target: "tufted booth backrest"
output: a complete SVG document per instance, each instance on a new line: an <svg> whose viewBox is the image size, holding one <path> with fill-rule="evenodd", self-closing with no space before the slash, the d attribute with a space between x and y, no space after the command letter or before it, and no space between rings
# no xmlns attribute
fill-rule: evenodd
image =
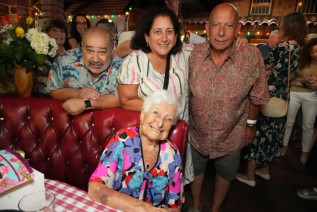
<svg viewBox="0 0 317 212"><path fill-rule="evenodd" d="M8 148L15 150L21 150L25 152L25 157L29 162L31 166L44 174L46 178L59 180L75 186L87 191L87 184L90 176L95 169L101 154L109 141L119 129L131 126L139 126L139 112L124 110L120 108L90 111L76 116L69 115L63 110L61 101L45 98L25 98L10 97L6 98L0 98L0 149ZM172 129L170 136L170 140L178 146L184 161L186 153L188 126L185 121L179 121L176 126Z"/></svg>

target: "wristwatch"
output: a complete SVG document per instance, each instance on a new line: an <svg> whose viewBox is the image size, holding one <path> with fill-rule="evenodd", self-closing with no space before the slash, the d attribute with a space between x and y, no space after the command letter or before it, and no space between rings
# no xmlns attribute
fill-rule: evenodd
<svg viewBox="0 0 317 212"><path fill-rule="evenodd" d="M246 123L246 125L248 128L255 129L256 124L254 124Z"/></svg>
<svg viewBox="0 0 317 212"><path fill-rule="evenodd" d="M85 99L84 104L85 109L91 108L92 104L91 106L91 101L90 100L86 100Z"/></svg>

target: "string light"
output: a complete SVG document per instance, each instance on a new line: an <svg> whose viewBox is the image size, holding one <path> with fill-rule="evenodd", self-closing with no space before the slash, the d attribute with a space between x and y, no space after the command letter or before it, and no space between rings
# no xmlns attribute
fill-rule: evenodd
<svg viewBox="0 0 317 212"><path fill-rule="evenodd" d="M34 5L33 8L36 10L35 15L36 16L42 16L42 12L38 7Z"/></svg>

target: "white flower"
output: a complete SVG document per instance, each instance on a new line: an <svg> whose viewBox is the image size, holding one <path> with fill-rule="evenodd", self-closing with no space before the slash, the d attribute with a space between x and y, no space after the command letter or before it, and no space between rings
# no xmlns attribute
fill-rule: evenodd
<svg viewBox="0 0 317 212"><path fill-rule="evenodd" d="M9 45L13 40L11 36L8 36L4 41L4 43Z"/></svg>
<svg viewBox="0 0 317 212"><path fill-rule="evenodd" d="M58 45L57 44L56 39L52 38L51 37L49 43L52 47L49 53L47 54L50 55L48 56L55 57L58 49Z"/></svg>
<svg viewBox="0 0 317 212"><path fill-rule="evenodd" d="M11 24L1 27L0 34L4 35L3 36L3 42L6 44L10 44L13 40L13 39L10 35L10 33L7 33L15 29L15 27Z"/></svg>
<svg viewBox="0 0 317 212"><path fill-rule="evenodd" d="M31 30L30 28L26 34L26 39L30 41L31 45L31 46L35 51L37 54L41 54L48 55L52 57L56 56L57 46L55 39L54 38L54 42L47 34L37 31L39 30L35 29L32 28ZM49 51L50 46L52 46L52 49Z"/></svg>

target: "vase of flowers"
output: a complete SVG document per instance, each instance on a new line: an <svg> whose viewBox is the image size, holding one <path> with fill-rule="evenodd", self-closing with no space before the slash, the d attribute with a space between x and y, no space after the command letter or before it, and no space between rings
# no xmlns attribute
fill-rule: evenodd
<svg viewBox="0 0 317 212"><path fill-rule="evenodd" d="M57 48L57 44L55 39L51 38L46 34L41 32L39 27L37 28L32 27L33 23L33 19L28 17L25 24L20 24L16 23L5 25L0 28L0 75L9 74L15 73L13 74L15 75L21 72L15 70L25 69L25 75L31 72L40 69L46 70L50 68L51 61L56 54ZM18 84L16 81L17 91L19 91L18 85L26 86L22 83L27 80L21 80L21 77L14 76L15 79L20 79ZM26 93L30 95L32 93L28 92L19 93L20 97L21 96L27 97L28 95L23 95ZM31 75L33 80L33 74L28 74ZM31 82L32 86L33 86L33 81Z"/></svg>

